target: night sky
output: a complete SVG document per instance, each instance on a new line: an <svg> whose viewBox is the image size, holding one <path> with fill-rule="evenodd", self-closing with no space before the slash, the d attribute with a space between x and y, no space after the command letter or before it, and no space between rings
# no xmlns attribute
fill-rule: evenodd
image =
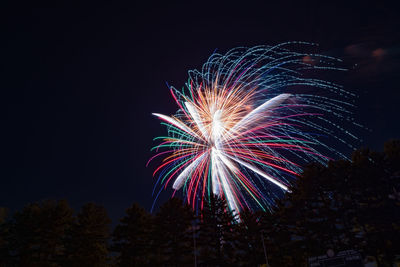
<svg viewBox="0 0 400 267"><path fill-rule="evenodd" d="M97 3L91 6L70 6L34 7L21 4L17 6L3 5L1 17L1 61L2 65L1 92L2 108L6 109L1 112L2 156L0 179L0 206L18 209L28 203L45 199L66 199L76 209L89 200L104 205L114 221L123 216L125 209L135 201L149 210L153 199L151 195L153 185L152 172L154 165L146 168L154 138L166 131L150 113L174 114L176 109L165 82L180 88L187 79L187 71L201 66L215 49L222 53L235 46L271 45L294 40L320 43L319 52L343 59L348 71L335 77L348 90L358 94L356 120L371 130L361 130L356 133L364 140L359 145L381 150L384 142L390 138L400 138L399 114L400 92L398 84L400 65L400 17L394 4L377 4L373 6L367 1L342 5L335 3L327 4L322 1L264 1L254 2L244 1L240 4L197 1L189 4L150 3L146 6L110 6Z"/></svg>

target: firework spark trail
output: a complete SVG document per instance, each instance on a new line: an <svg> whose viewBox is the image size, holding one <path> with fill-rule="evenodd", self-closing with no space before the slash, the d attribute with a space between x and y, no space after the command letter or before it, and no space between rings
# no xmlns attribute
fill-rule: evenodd
<svg viewBox="0 0 400 267"><path fill-rule="evenodd" d="M354 125L350 109L355 106L351 103L354 95L342 89L338 84L304 76L303 71L326 69L343 70L334 66L341 60L318 54L294 52L288 49L292 45L314 46L312 44L294 42L272 46L242 47L233 49L225 54L213 53L200 71L196 70L189 71L189 79L182 91L170 87L171 93L180 110L173 116L168 116L157 113L152 114L165 122L168 130L168 137L158 137L164 141L154 148L158 153L149 160L164 156L161 165L154 171L154 175L159 174L156 186L161 183L163 189L173 180L172 187L175 191L183 188L189 204L202 207L204 199L212 194L225 198L231 211L239 212L242 207L249 207L255 204L264 209L271 205L275 189L290 193L290 180L301 172L301 164L316 161L324 164L330 159L330 155L324 155L322 151L327 151L334 156L344 157L338 149L325 143L321 135L325 136L351 147L349 139L358 139L334 121L345 121ZM304 88L312 89L315 94L304 94ZM159 152L164 147L167 151Z"/></svg>

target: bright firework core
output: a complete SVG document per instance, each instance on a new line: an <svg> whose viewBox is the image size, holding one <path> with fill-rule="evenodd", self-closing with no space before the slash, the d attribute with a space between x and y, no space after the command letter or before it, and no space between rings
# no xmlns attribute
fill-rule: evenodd
<svg viewBox="0 0 400 267"><path fill-rule="evenodd" d="M225 55L213 54L200 71L190 71L186 89L180 91L170 86L171 93L180 109L173 117L156 113L152 114L164 121L168 128L168 137L159 137L164 141L153 149L167 148L167 151L160 152L153 157L169 154L155 171L159 175L156 185L164 183L163 189L173 180L172 188L178 190L183 188L188 202L195 207L203 208L203 200L211 194L226 199L230 210L237 212L244 208L250 208L254 204L262 208L269 208L276 196L271 188L276 187L285 192L289 191L290 181L301 172L301 167L297 164L312 161L326 163L329 158L318 151L320 147L342 158L341 153L318 140L317 134L332 137L342 143L346 143L345 138L335 134L335 130L343 129L327 117L339 118L343 120L352 121L347 108L353 106L347 102L351 95L335 84L321 80L301 77L301 70L321 68L332 69L332 65L337 59L320 55L292 52L280 45L274 47L262 46L251 48L239 48L231 50ZM319 94L301 94L302 87L319 88ZM328 66L318 66L315 62L327 62ZM303 61L306 56L316 61ZM339 95L345 99L337 99ZM353 136L346 131L347 135Z"/></svg>

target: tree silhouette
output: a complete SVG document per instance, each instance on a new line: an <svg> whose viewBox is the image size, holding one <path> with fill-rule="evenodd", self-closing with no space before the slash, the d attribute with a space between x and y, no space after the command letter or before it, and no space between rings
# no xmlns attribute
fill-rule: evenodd
<svg viewBox="0 0 400 267"><path fill-rule="evenodd" d="M380 264L393 261L394 255L399 252L395 248L400 246L399 240L400 238L398 229L400 217L399 216L399 202L390 198L391 192L396 191L399 185L399 177L398 173L400 162L400 148L399 141L393 140L384 144L384 153L373 152L368 149L362 149L353 153L352 162L353 167L352 178L355 182L353 189L357 194L352 193L353 209L353 219L355 237L358 239L359 248L368 255L374 255Z"/></svg>
<svg viewBox="0 0 400 267"><path fill-rule="evenodd" d="M202 212L198 241L200 253L199 260L200 264L207 266L224 266L236 262L236 255L234 250L235 246L236 224L235 218L231 211L229 211L226 201L211 195L209 201L204 204L204 208Z"/></svg>
<svg viewBox="0 0 400 267"><path fill-rule="evenodd" d="M360 149L354 152L351 161L340 160L330 162L327 167L314 164L307 167L293 188L291 194L287 194L284 199L278 201L278 207L273 215L275 223L279 225L275 230L279 233L274 240L278 244L285 244L284 248L277 252L272 251L272 263L277 264L275 254L281 253L278 258L287 257L277 265L294 266L300 262L305 262L308 257L324 254L329 247L337 251L351 249L359 250L365 255L374 255L381 264L392 261L399 245L399 233L398 229L399 213L399 204L394 195L399 185L399 177L397 173L400 165L399 158L399 142L391 141L385 144L385 153L374 152L367 149Z"/></svg>
<svg viewBox="0 0 400 267"><path fill-rule="evenodd" d="M265 263L265 258L263 245L266 241L264 237L264 231L262 223L261 224L262 219L261 219L264 214L263 212L255 212L248 210L243 210L240 214L240 221L237 227L237 234L235 235L236 243L236 257L237 265L244 266L256 266Z"/></svg>
<svg viewBox="0 0 400 267"><path fill-rule="evenodd" d="M9 233L9 224L6 223L7 216L8 212L6 208L2 207L0 207L0 266L5 266L10 260L10 253L8 243L6 240Z"/></svg>
<svg viewBox="0 0 400 267"><path fill-rule="evenodd" d="M175 198L171 198L160 207L160 209L155 216L153 234L153 251L157 252L157 258L159 262L168 266L183 266L192 265L194 260L194 252L192 234L193 236L192 227L192 222L194 219L194 215L192 210L188 205L183 203L181 199Z"/></svg>
<svg viewBox="0 0 400 267"><path fill-rule="evenodd" d="M141 207L136 203L126 210L126 216L121 219L120 222L116 227L113 233L113 240L112 251L118 252L117 261L118 266L146 266L150 264L151 260L151 249L152 240L150 235L152 230L153 218Z"/></svg>
<svg viewBox="0 0 400 267"><path fill-rule="evenodd" d="M60 266L64 259L65 253L65 247L63 241L70 226L73 218L72 215L73 211L64 200L60 201L49 201L27 205L22 211L15 214L9 228L8 243L9 249L14 258L13 263L19 266Z"/></svg>
<svg viewBox="0 0 400 267"><path fill-rule="evenodd" d="M66 266L94 266L98 267L107 265L108 255L107 243L109 236L109 225L111 222L104 207L91 203L89 203L84 205L78 215L76 220L70 229L68 237L66 241L67 255Z"/></svg>
<svg viewBox="0 0 400 267"><path fill-rule="evenodd" d="M4 223L7 217L8 212L6 208L4 207L0 207L0 224Z"/></svg>

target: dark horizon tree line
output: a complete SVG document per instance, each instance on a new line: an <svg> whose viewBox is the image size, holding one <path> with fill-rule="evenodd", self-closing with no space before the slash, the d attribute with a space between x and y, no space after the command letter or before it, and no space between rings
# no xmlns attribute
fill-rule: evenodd
<svg viewBox="0 0 400 267"><path fill-rule="evenodd" d="M200 216L196 216L190 207L181 200L173 198L164 203L156 214L151 214L136 203L127 209L125 215L114 229L110 229L111 222L104 207L93 203L85 204L76 215L65 200L56 201L50 200L29 204L9 217L5 208L0 208L0 267L7 266L195 266L244 266L260 266L268 260L269 266L307 266L307 258L324 254L329 249L339 251L351 249L360 252L364 257L373 256L380 266L391 266L400 250L400 140L391 140L385 144L383 153L360 148L353 153L351 161L342 160L332 161L326 167L316 164L307 166L290 193L276 202L273 213L246 210L241 211L239 223L223 200L211 197Z"/></svg>

